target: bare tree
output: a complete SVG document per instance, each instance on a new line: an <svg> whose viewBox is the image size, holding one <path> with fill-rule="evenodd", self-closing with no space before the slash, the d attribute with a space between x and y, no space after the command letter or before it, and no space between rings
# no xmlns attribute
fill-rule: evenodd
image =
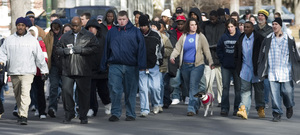
<svg viewBox="0 0 300 135"><path fill-rule="evenodd" d="M260 0L255 0L254 4L255 3L254 5L253 14L257 14L259 10L260 10L262 5L262 1Z"/></svg>
<svg viewBox="0 0 300 135"><path fill-rule="evenodd" d="M282 0L275 0L275 12L277 12L281 13L282 11L281 6L282 8Z"/></svg>
<svg viewBox="0 0 300 135"><path fill-rule="evenodd" d="M24 17L27 11L30 10L30 2L32 1L28 0L10 0L11 6L11 33L14 33L16 30L15 21L20 17Z"/></svg>
<svg viewBox="0 0 300 135"><path fill-rule="evenodd" d="M300 0L294 0L294 4L295 8L294 7L295 17L295 23L296 25L300 25L300 11L299 13L300 9Z"/></svg>
<svg viewBox="0 0 300 135"><path fill-rule="evenodd" d="M235 11L239 13L239 0L230 0L230 10L231 12Z"/></svg>

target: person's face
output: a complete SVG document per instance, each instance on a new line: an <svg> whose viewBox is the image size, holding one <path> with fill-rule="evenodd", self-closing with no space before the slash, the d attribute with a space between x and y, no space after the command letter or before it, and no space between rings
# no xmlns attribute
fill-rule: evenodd
<svg viewBox="0 0 300 135"><path fill-rule="evenodd" d="M117 20L119 25L121 26L125 26L128 22L128 18L125 14L125 16L118 16L118 20Z"/></svg>
<svg viewBox="0 0 300 135"><path fill-rule="evenodd" d="M236 29L236 26L232 25L234 24L229 23L227 27L228 30L230 34L231 34L235 33Z"/></svg>
<svg viewBox="0 0 300 135"><path fill-rule="evenodd" d="M203 21L206 21L207 20L206 16L201 16Z"/></svg>
<svg viewBox="0 0 300 135"><path fill-rule="evenodd" d="M252 17L248 20L250 21L254 24L256 24L256 21L254 17Z"/></svg>
<svg viewBox="0 0 300 135"><path fill-rule="evenodd" d="M246 14L246 19L249 19L251 15L252 14Z"/></svg>
<svg viewBox="0 0 300 135"><path fill-rule="evenodd" d="M90 26L88 30L95 35L97 34L97 29L95 27L91 26L91 28Z"/></svg>
<svg viewBox="0 0 300 135"><path fill-rule="evenodd" d="M102 20L97 20L100 25L102 22Z"/></svg>
<svg viewBox="0 0 300 135"><path fill-rule="evenodd" d="M191 18L193 18L197 20L198 20L198 16L194 13L192 11L191 16Z"/></svg>
<svg viewBox="0 0 300 135"><path fill-rule="evenodd" d="M176 13L177 18L179 16L184 16L184 13L182 12L180 13Z"/></svg>
<svg viewBox="0 0 300 135"><path fill-rule="evenodd" d="M35 32L32 30L29 31L34 38L35 36Z"/></svg>
<svg viewBox="0 0 300 135"><path fill-rule="evenodd" d="M166 24L169 20L170 19L166 16L162 16L162 19Z"/></svg>
<svg viewBox="0 0 300 135"><path fill-rule="evenodd" d="M276 14L275 13L274 18L281 18Z"/></svg>
<svg viewBox="0 0 300 135"><path fill-rule="evenodd" d="M87 19L85 15L83 16L80 17L83 27L84 26L85 26L89 19Z"/></svg>
<svg viewBox="0 0 300 135"><path fill-rule="evenodd" d="M78 20L73 20L71 23L73 32L76 33L80 32L82 25L80 21Z"/></svg>
<svg viewBox="0 0 300 135"><path fill-rule="evenodd" d="M153 20L155 21L159 21L160 20L159 17L155 17Z"/></svg>
<svg viewBox="0 0 300 135"><path fill-rule="evenodd" d="M52 28L51 28L55 34L58 34L60 32L60 28L55 29L52 25Z"/></svg>
<svg viewBox="0 0 300 135"><path fill-rule="evenodd" d="M65 27L63 32L65 33L71 30L71 27L67 26L68 27Z"/></svg>
<svg viewBox="0 0 300 135"><path fill-rule="evenodd" d="M184 27L185 21L177 21L177 28L179 31L183 31Z"/></svg>
<svg viewBox="0 0 300 135"><path fill-rule="evenodd" d="M244 32L244 24L243 23L239 23L239 28L241 32Z"/></svg>
<svg viewBox="0 0 300 135"><path fill-rule="evenodd" d="M236 20L237 22L238 20L238 16L231 16L231 18Z"/></svg>
<svg viewBox="0 0 300 135"><path fill-rule="evenodd" d="M158 29L155 25L151 25L151 29L158 31Z"/></svg>
<svg viewBox="0 0 300 135"><path fill-rule="evenodd" d="M276 34L277 33L281 30L281 26L276 22L273 22L272 25L273 30Z"/></svg>
<svg viewBox="0 0 300 135"><path fill-rule="evenodd" d="M23 23L18 23L17 26L17 34L20 35L24 35L26 30L26 25Z"/></svg>
<svg viewBox="0 0 300 135"><path fill-rule="evenodd" d="M144 33L148 32L149 28L148 26L140 26L141 31Z"/></svg>
<svg viewBox="0 0 300 135"><path fill-rule="evenodd" d="M261 23L265 23L266 21L266 19L264 15L262 14L258 14L258 22Z"/></svg>
<svg viewBox="0 0 300 135"><path fill-rule="evenodd" d="M192 32L192 33L197 31L197 25L195 21L190 21L189 28L190 26L190 32Z"/></svg>
<svg viewBox="0 0 300 135"><path fill-rule="evenodd" d="M112 24L114 19L114 17L113 13L107 13L106 19L108 24Z"/></svg>
<svg viewBox="0 0 300 135"><path fill-rule="evenodd" d="M249 24L250 23L245 23L244 26L244 33L248 35L250 35L253 31L254 30L253 25Z"/></svg>
<svg viewBox="0 0 300 135"><path fill-rule="evenodd" d="M33 26L34 24L35 18L31 16L29 18L32 24Z"/></svg>
<svg viewBox="0 0 300 135"><path fill-rule="evenodd" d="M213 24L217 23L218 18L215 16L210 16L210 20Z"/></svg>
<svg viewBox="0 0 300 135"><path fill-rule="evenodd" d="M139 24L139 20L140 14L136 14L135 17L135 23L138 24Z"/></svg>
<svg viewBox="0 0 300 135"><path fill-rule="evenodd" d="M55 19L59 19L56 17L50 17L50 22L52 23Z"/></svg>

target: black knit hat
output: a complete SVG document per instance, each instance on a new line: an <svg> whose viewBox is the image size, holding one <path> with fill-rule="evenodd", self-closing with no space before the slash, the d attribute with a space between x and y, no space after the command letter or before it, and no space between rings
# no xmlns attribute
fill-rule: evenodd
<svg viewBox="0 0 300 135"><path fill-rule="evenodd" d="M161 28L161 26L159 22L157 21L153 21L152 20L151 25L155 25L159 31Z"/></svg>
<svg viewBox="0 0 300 135"><path fill-rule="evenodd" d="M148 17L145 15L141 15L139 18L139 25L142 26L149 26L149 24Z"/></svg>
<svg viewBox="0 0 300 135"><path fill-rule="evenodd" d="M275 18L275 20L271 23L276 22L282 27L282 19L280 18Z"/></svg>
<svg viewBox="0 0 300 135"><path fill-rule="evenodd" d="M218 16L224 16L225 14L225 10L223 8L219 8L217 11Z"/></svg>

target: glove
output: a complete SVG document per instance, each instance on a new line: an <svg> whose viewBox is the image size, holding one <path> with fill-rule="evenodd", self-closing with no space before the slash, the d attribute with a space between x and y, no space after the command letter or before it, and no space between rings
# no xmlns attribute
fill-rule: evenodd
<svg viewBox="0 0 300 135"><path fill-rule="evenodd" d="M75 46L72 48L74 52L74 54L81 54L82 52L82 47L80 46Z"/></svg>
<svg viewBox="0 0 300 135"><path fill-rule="evenodd" d="M71 49L67 48L58 48L57 50L57 54L60 55L67 55L71 54Z"/></svg>
<svg viewBox="0 0 300 135"><path fill-rule="evenodd" d="M48 74L46 73L47 74L42 74L41 80L42 79L44 81L46 81L48 78Z"/></svg>
<svg viewBox="0 0 300 135"><path fill-rule="evenodd" d="M0 63L0 72L3 71L4 71L5 65L4 67L4 63Z"/></svg>

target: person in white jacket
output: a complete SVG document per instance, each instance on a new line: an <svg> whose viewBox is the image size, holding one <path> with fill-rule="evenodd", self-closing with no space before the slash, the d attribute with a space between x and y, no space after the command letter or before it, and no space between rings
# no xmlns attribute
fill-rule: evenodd
<svg viewBox="0 0 300 135"><path fill-rule="evenodd" d="M0 65L7 65L8 76L10 74L13 85L15 98L17 103L19 119L18 118L18 123L22 125L27 125L27 121L29 105L31 101L30 96L31 82L32 84L34 76L36 73L36 67L38 67L41 71L42 76L43 80L47 79L47 76L49 72L45 58L39 43L36 38L26 31L26 22L25 18L21 17L16 20L16 24L17 32L11 35L12 36L7 37L0 49Z"/></svg>

